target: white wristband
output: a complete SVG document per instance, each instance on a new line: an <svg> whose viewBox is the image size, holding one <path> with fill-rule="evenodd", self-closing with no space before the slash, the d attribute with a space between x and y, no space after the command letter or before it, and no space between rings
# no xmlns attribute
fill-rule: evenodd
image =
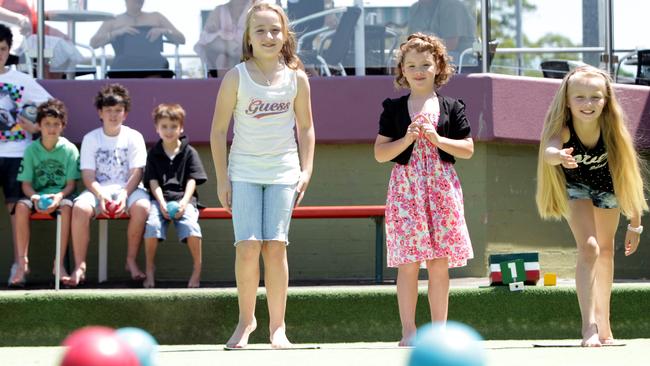
<svg viewBox="0 0 650 366"><path fill-rule="evenodd" d="M38 200L40 199L40 195L39 194L35 194L31 196L30 197L30 201Z"/></svg>
<svg viewBox="0 0 650 366"><path fill-rule="evenodd" d="M644 226L640 225L637 227L633 227L629 224L628 223L627 230L635 233L640 234L643 232L643 227Z"/></svg>

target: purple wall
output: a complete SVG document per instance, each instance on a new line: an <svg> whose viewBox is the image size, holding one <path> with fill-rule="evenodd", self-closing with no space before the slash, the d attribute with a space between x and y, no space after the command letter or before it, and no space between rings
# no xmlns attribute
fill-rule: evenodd
<svg viewBox="0 0 650 366"><path fill-rule="evenodd" d="M555 91L559 85L559 80L508 76L491 74L457 75L441 90L442 94L462 98L466 104L474 138L481 141L500 141L534 143L539 141L544 116ZM391 77L372 76L368 77L336 77L311 79L312 103L316 133L318 143L353 143L375 141L382 99L399 96L407 91L394 89ZM130 79L119 81L130 90L133 101L133 107L126 124L142 132L147 142L154 142L158 139L151 120L151 112L156 105L165 102L181 103L187 111L186 134L194 144L208 144L210 128L219 81L215 79L193 80L149 79ZM84 134L100 125L93 103L95 94L108 80L74 81L43 80L42 84L54 96L63 100L70 110L70 119L64 135L75 142L80 142ZM642 86L616 85L616 92L629 120L632 131L639 139L643 147L650 147L650 88Z"/></svg>

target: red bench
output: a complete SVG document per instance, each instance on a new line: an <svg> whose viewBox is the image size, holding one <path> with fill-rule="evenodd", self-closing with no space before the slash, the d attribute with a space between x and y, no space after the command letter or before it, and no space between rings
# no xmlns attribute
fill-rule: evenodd
<svg viewBox="0 0 650 366"><path fill-rule="evenodd" d="M326 218L331 219L354 218L370 218L374 220L376 228L375 237L375 281L380 284L383 280L384 219L385 209L385 205L361 205L359 206L300 206L294 209L292 217L296 219L319 219ZM99 221L98 278L99 283L106 281L107 277L108 233L108 221L111 219L104 215L96 217ZM200 211L199 219L231 219L231 215L224 208L205 208ZM35 213L30 217L34 220L50 220L54 217L44 214ZM122 219L129 218L125 214L114 219ZM57 255L59 251L60 245L57 234ZM58 277L55 282L58 286ZM59 225L57 225L57 233L59 229Z"/></svg>

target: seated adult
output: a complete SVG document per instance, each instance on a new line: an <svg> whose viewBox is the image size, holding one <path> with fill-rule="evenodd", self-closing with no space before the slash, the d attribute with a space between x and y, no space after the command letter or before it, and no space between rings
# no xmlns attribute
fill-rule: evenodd
<svg viewBox="0 0 650 366"><path fill-rule="evenodd" d="M23 55L34 52L36 48L37 38L35 34L37 25L37 16L33 8L32 9L26 0L0 0L0 20L7 23L18 26L20 32L24 37L22 44L14 51L18 55ZM83 57L66 35L54 28L47 26L45 28L45 48L52 50L52 58L47 62L45 72L47 78L61 78L65 72L69 72L74 70L77 64L83 61Z"/></svg>
<svg viewBox="0 0 650 366"><path fill-rule="evenodd" d="M458 63L460 54L467 48L471 48L475 37L475 30L476 24L475 19L466 6L458 0L419 0L409 8L408 34L412 34L416 32L420 32L434 35L443 39L453 63Z"/></svg>
<svg viewBox="0 0 650 366"><path fill-rule="evenodd" d="M216 7L209 15L201 33L198 42L194 45L194 50L201 59L203 63L213 76L222 75L239 62L242 54L242 37L246 27L245 23L248 10L257 0L232 0L227 3Z"/></svg>
<svg viewBox="0 0 650 366"><path fill-rule="evenodd" d="M118 15L113 19L104 22L90 41L91 47L98 48L110 43L114 48L115 56L110 68L109 77L170 77L174 74L168 70L168 61L161 55L163 37L171 43L185 44L185 36L164 16L158 12L142 12L143 0L125 0L126 12Z"/></svg>

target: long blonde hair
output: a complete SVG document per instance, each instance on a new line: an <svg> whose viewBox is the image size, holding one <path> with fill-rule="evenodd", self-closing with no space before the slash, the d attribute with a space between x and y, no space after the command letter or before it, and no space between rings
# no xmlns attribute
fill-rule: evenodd
<svg viewBox="0 0 650 366"><path fill-rule="evenodd" d="M299 59L296 53L296 40L294 32L290 28L288 17L281 7L273 3L261 2L257 2L248 11L245 24L247 24L243 35L242 44L242 54L241 61L245 61L254 58L252 46L250 42L250 26L253 14L259 11L269 10L275 12L279 17L281 22L284 39L284 43L281 52L282 59L288 67L295 70L299 67Z"/></svg>
<svg viewBox="0 0 650 366"><path fill-rule="evenodd" d="M605 81L605 91L606 103L599 118L599 126L608 156L608 164L618 205L624 215L629 218L649 209L644 194L645 189L642 174L646 169L635 149L633 139L626 126L623 112L613 90L610 77L602 71L593 67L579 67L568 73L564 78L559 88L546 115L542 132L538 156L536 201L539 214L543 219L558 219L569 214L566 187L566 180L561 165L552 166L544 161L544 155L550 139L561 135L562 130L571 116L567 101L567 89L571 80L585 75L602 77Z"/></svg>

